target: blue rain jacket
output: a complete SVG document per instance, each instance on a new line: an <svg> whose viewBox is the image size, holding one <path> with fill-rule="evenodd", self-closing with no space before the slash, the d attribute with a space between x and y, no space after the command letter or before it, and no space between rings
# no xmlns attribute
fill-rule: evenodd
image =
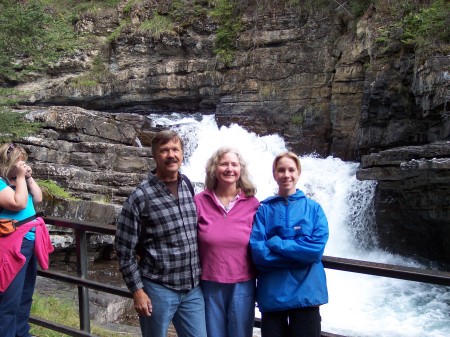
<svg viewBox="0 0 450 337"><path fill-rule="evenodd" d="M270 197L263 201L256 214L250 240L250 244L253 261L259 272L257 279L257 299L259 310L263 312L279 311L303 307L317 306L328 302L328 296L325 272L321 260L329 234L327 219L320 205L316 202L306 197L302 191L298 190L288 197L276 196Z"/></svg>

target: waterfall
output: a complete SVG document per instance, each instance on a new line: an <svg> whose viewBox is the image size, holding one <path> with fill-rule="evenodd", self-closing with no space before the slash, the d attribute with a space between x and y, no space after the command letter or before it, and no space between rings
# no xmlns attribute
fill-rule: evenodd
<svg viewBox="0 0 450 337"><path fill-rule="evenodd" d="M450 287L445 287L326 269L329 297L329 303L321 307L322 327L324 331L348 336L419 337L428 336L439 337L450 336ZM391 254L378 248L374 227L373 197L376 184L370 181L358 181L355 175L359 164L346 162L333 157L323 158L312 155L301 157L302 171L297 187L304 191L307 195L321 204L329 222L330 237L325 250L325 255L414 267L425 268L412 259ZM185 142L185 157L182 170L195 184L197 193L201 190L205 175L205 162L218 147L226 145L238 148L247 162L252 179L257 187L257 199L262 200L275 192L277 186L272 176L271 167L274 156L286 149L283 139L277 135L260 137L234 124L229 127L218 127L213 116L171 114L164 116L153 114L149 116L155 126L160 125L169 126L179 132Z"/></svg>

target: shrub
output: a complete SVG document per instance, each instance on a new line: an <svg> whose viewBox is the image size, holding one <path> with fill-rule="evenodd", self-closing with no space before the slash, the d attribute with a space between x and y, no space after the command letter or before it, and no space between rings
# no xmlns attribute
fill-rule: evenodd
<svg viewBox="0 0 450 337"><path fill-rule="evenodd" d="M416 12L412 12L405 16L401 23L404 30L402 41L406 44L411 44L417 47L425 47L438 40L448 43L450 42L450 36L449 32L450 22L450 3L445 0L434 0L429 8L422 8Z"/></svg>
<svg viewBox="0 0 450 337"><path fill-rule="evenodd" d="M24 1L5 0L0 3L0 44L0 75L7 81L21 81L29 72L43 70L50 62L54 61L66 52L74 48L75 36L71 25L60 16L47 11L42 2L36 0Z"/></svg>
<svg viewBox="0 0 450 337"><path fill-rule="evenodd" d="M224 63L228 65L233 61L236 48L236 40L238 35L242 28L239 11L237 5L239 4L234 0L220 0L216 2L216 6L211 13L212 17L217 21L218 25L215 43L215 52Z"/></svg>
<svg viewBox="0 0 450 337"><path fill-rule="evenodd" d="M41 128L41 124L27 121L24 117L25 113L14 111L6 107L0 107L0 124L2 128L0 132L0 141L1 143L14 141L27 136L34 134Z"/></svg>
<svg viewBox="0 0 450 337"><path fill-rule="evenodd" d="M160 15L155 11L152 18L148 20L143 22L140 27L140 30L145 31L150 33L153 38L159 39L161 35L165 33L167 34L171 34L175 33L174 28L175 27L173 22L170 18L166 16Z"/></svg>

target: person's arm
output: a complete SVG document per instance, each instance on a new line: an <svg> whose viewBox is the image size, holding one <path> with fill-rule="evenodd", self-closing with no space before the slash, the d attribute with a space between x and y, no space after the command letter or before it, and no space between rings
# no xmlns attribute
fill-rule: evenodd
<svg viewBox="0 0 450 337"><path fill-rule="evenodd" d="M24 161L20 161L13 167L15 178L15 190L10 187L6 187L0 191L0 207L7 209L11 211L19 211L25 208L27 204L28 198L28 192L27 185L25 179L26 172L28 168Z"/></svg>
<svg viewBox="0 0 450 337"><path fill-rule="evenodd" d="M283 238L277 235L268 240L267 243L268 248L273 252L281 255L289 260L305 264L316 263L320 261L322 257L329 234L328 229L328 223L325 215L322 209L319 205L315 206L314 222L313 229L310 235L300 235L297 237Z"/></svg>
<svg viewBox="0 0 450 337"><path fill-rule="evenodd" d="M43 198L41 189L32 176L32 170L30 166L26 173L25 179L29 194L33 195L32 196L33 202L34 204L38 204L42 202Z"/></svg>
<svg viewBox="0 0 450 337"><path fill-rule="evenodd" d="M142 316L151 316L152 312L152 304L150 299L143 289L142 288L137 290L133 293L134 307L137 313Z"/></svg>
<svg viewBox="0 0 450 337"><path fill-rule="evenodd" d="M139 199L135 192L133 192L124 204L121 212L118 218L115 239L115 248L120 270L124 280L129 290L133 294L138 290L143 288L138 261L136 255L136 246L139 240L140 224Z"/></svg>
<svg viewBox="0 0 450 337"><path fill-rule="evenodd" d="M250 246L253 263L257 269L262 272L270 272L270 271L294 267L297 265L293 261L273 251L271 251L267 244L267 237L265 225L266 216L262 207L260 207L256 213L250 238Z"/></svg>

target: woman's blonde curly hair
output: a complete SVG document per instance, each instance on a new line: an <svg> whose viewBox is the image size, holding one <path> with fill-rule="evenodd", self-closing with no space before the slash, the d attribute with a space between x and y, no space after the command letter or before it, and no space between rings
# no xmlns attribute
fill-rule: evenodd
<svg viewBox="0 0 450 337"><path fill-rule="evenodd" d="M28 159L28 155L25 149L12 143L8 143L0 145L0 176L7 179L12 167L20 160L26 161Z"/></svg>
<svg viewBox="0 0 450 337"><path fill-rule="evenodd" d="M239 188L243 191L246 196L254 196L256 193L256 188L250 179L249 174L247 167L247 164L238 150L232 147L224 146L215 151L212 156L208 159L205 167L206 171L205 185L207 190L212 190L216 187L217 183L216 171L220 160L224 155L228 153L232 153L236 155L239 161L241 169L239 181L238 179L237 184L237 188Z"/></svg>

